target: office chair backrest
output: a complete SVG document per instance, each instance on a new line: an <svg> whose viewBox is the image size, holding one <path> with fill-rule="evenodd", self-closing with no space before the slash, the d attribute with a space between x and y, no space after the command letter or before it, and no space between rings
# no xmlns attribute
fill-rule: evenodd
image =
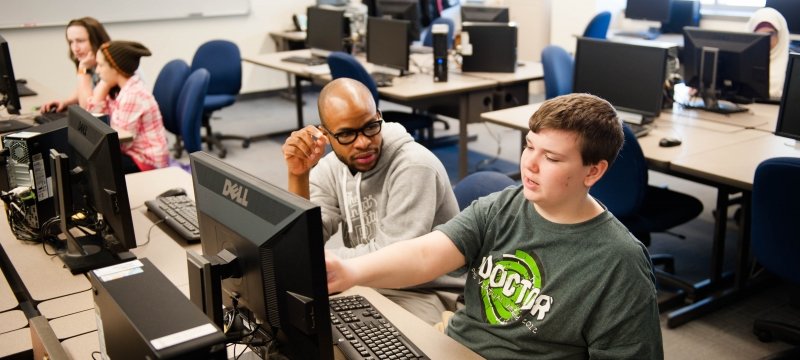
<svg viewBox="0 0 800 360"><path fill-rule="evenodd" d="M427 29L423 37L422 42L423 46L432 46L433 38L432 29L433 25L438 24L444 24L448 25L447 45L448 49L453 49L454 33L455 24L453 20L449 18L440 17L435 19Z"/></svg>
<svg viewBox="0 0 800 360"><path fill-rule="evenodd" d="M333 52L327 57L327 62L330 69L332 78L336 79L344 77L353 79L358 81L365 85L371 91L377 107L379 103L379 96L376 83L363 66L352 56L343 52Z"/></svg>
<svg viewBox="0 0 800 360"><path fill-rule="evenodd" d="M469 175L458 182L453 189L460 211L469 206L473 201L479 198L504 189L509 186L515 185L517 183L508 176L502 173L493 171L481 171Z"/></svg>
<svg viewBox="0 0 800 360"><path fill-rule="evenodd" d="M164 125L167 130L173 134L180 135L180 123L177 116L177 108L178 98L185 82L191 72L190 67L184 60L176 59L167 63L160 71L153 87L153 95L157 102L162 116Z"/></svg>
<svg viewBox="0 0 800 360"><path fill-rule="evenodd" d="M624 144L615 161L605 174L590 190L590 194L603 203L608 209L613 214L618 218L624 218L636 214L644 199L648 184L647 165L643 153L634 133L628 126L623 126L624 132Z"/></svg>
<svg viewBox="0 0 800 360"><path fill-rule="evenodd" d="M212 95L217 94L229 94L234 95L238 94L241 88L242 78L242 74L241 55L238 47L235 43L225 40L212 40L201 45L197 50L192 60L191 69L193 71L202 68L208 70L211 76L208 90L208 94Z"/></svg>
<svg viewBox="0 0 800 360"><path fill-rule="evenodd" d="M608 30L610 25L611 17L611 13L608 11L603 11L594 16L589 23L584 31L583 36L586 37L601 39L606 39Z"/></svg>
<svg viewBox="0 0 800 360"><path fill-rule="evenodd" d="M796 259L800 254L800 226L798 222L800 216L800 158L781 157L765 160L756 168L752 190L751 237L753 254L760 264L773 273L796 284L800 284L800 268L797 264Z"/></svg>
<svg viewBox="0 0 800 360"><path fill-rule="evenodd" d="M186 80L180 92L177 104L177 117L180 122L181 132L180 132L186 151L191 153L202 149L202 138L201 134L203 110L204 99L210 83L210 75L207 70L202 68L194 71Z"/></svg>
<svg viewBox="0 0 800 360"><path fill-rule="evenodd" d="M572 93L574 73L574 58L562 48L555 45L549 45L542 50L541 59L544 72L546 99L550 99L560 95Z"/></svg>

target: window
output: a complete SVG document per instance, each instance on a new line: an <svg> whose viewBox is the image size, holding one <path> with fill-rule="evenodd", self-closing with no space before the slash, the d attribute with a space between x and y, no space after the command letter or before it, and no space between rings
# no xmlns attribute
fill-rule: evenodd
<svg viewBox="0 0 800 360"><path fill-rule="evenodd" d="M699 0L703 6L718 7L724 7L728 8L733 7L763 7L765 4L765 0Z"/></svg>

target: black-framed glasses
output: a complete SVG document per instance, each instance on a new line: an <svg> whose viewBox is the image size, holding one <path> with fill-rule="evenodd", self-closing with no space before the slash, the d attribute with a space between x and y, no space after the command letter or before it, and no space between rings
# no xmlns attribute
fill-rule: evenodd
<svg viewBox="0 0 800 360"><path fill-rule="evenodd" d="M347 129L334 133L322 125L323 128L336 139L339 144L344 145L348 145L355 142L359 134L369 137L375 136L381 132L383 120L379 113L377 120L369 122L359 129Z"/></svg>

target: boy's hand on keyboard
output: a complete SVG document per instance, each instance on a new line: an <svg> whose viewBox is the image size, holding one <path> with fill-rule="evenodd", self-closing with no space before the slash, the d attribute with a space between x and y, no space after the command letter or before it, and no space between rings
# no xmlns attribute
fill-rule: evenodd
<svg viewBox="0 0 800 360"><path fill-rule="evenodd" d="M328 139L321 130L314 126L310 125L302 129L292 132L283 145L282 149L289 173L296 176L307 174L318 162L324 154L325 147L328 143Z"/></svg>
<svg viewBox="0 0 800 360"><path fill-rule="evenodd" d="M347 266L346 261L342 261L339 257L329 250L325 250L325 259L327 274L327 284L329 293L332 294L344 291L355 285L352 270Z"/></svg>

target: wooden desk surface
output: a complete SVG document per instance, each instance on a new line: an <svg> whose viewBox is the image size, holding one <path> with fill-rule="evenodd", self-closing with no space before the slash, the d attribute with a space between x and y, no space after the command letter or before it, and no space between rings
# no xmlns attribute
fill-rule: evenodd
<svg viewBox="0 0 800 360"><path fill-rule="evenodd" d="M527 82L535 80L542 80L544 76L544 70L541 62L529 61L519 61L516 71L513 73L500 73L478 72L459 72L463 75L472 76L496 81L503 85L518 82Z"/></svg>
<svg viewBox="0 0 800 360"><path fill-rule="evenodd" d="M0 334L27 327L28 325L28 321L24 313L20 310L13 310L0 313Z"/></svg>
<svg viewBox="0 0 800 360"><path fill-rule="evenodd" d="M94 331L64 340L62 345L69 356L73 359L92 359L92 353L95 351L99 351L99 340L98 333Z"/></svg>
<svg viewBox="0 0 800 360"><path fill-rule="evenodd" d="M757 137L704 152L679 158L673 161L671 166L674 170L710 179L723 184L746 190L751 190L756 168L764 160L774 157L800 157L800 150L786 144L794 140L782 137L769 134ZM757 130L747 130L755 132Z"/></svg>
<svg viewBox="0 0 800 360"><path fill-rule="evenodd" d="M5 276L1 268L0 270L0 312L2 312L15 308L19 305L18 301L15 296L12 289Z"/></svg>
<svg viewBox="0 0 800 360"><path fill-rule="evenodd" d="M27 351L32 351L32 340L30 328L26 327L24 328L0 334L0 358L17 354L21 354Z"/></svg>
<svg viewBox="0 0 800 360"><path fill-rule="evenodd" d="M310 57L312 52L308 49L301 49L295 50L261 54L243 56L242 60L249 63L274 69L292 74L306 77L310 77L323 68L327 69L327 65L314 66L310 66L303 64L284 61L282 59L291 56ZM325 72L329 73L329 69Z"/></svg>
<svg viewBox="0 0 800 360"><path fill-rule="evenodd" d="M91 289L82 292L45 301L37 305L37 308L43 317L44 316L48 320L76 313L82 311L94 308L92 293Z"/></svg>

